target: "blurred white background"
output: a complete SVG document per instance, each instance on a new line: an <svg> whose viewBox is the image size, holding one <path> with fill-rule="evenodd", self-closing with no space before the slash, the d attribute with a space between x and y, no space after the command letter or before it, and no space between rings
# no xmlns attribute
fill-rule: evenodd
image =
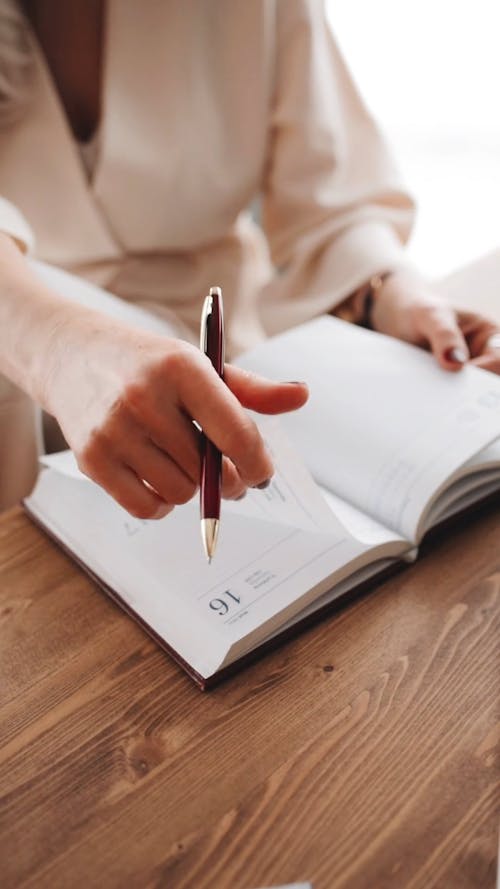
<svg viewBox="0 0 500 889"><path fill-rule="evenodd" d="M410 255L423 271L434 276L443 274L500 245L500 0L476 0L472 3L455 0L421 0L417 3L406 3L401 0L326 0L331 25L356 81L373 114L382 125L398 161L405 183L418 202L417 224L409 248Z"/></svg>

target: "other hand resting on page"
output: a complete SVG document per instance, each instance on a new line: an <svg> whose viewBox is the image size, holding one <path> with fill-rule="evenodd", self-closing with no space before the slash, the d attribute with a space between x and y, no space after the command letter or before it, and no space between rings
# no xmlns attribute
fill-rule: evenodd
<svg viewBox="0 0 500 889"><path fill-rule="evenodd" d="M375 330L431 350L439 364L446 370L457 371L468 362L500 375L500 325L476 312L456 309L443 299L419 276L407 270L396 272L388 276L377 291L373 304L371 319Z"/></svg>

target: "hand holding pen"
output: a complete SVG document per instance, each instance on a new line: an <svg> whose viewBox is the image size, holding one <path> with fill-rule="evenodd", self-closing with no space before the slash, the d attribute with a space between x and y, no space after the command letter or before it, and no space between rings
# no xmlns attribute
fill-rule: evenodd
<svg viewBox="0 0 500 889"><path fill-rule="evenodd" d="M195 495L200 483L200 427L222 453L222 497L237 498L250 486L258 484L274 473L272 462L254 422L244 408L263 413L278 413L300 407L308 397L305 387L280 384L226 364L223 381L197 347L179 339L141 329L85 307L76 307L72 325L64 326L50 354L52 365L41 400L43 407L57 419L82 471L99 485L133 516L143 519L160 519ZM62 365L66 369L63 376L58 370Z"/></svg>
<svg viewBox="0 0 500 889"><path fill-rule="evenodd" d="M224 366L225 348L225 339L222 294L220 287L211 287L203 305L200 334L200 349L210 360L214 369L220 378L226 382L243 405L255 409L254 397L260 391L262 397L263 379L230 366ZM202 540L209 564L215 552L220 522L221 496L225 472L232 471L232 463L222 456L217 443L202 431L201 436L200 510ZM269 382L269 399L260 397L258 410L263 413L275 414L294 409L303 405L307 398L307 387L301 383L274 383ZM253 422L248 417L246 421L252 423L253 432L255 453L262 448L262 440ZM265 486L269 480L263 480L257 487ZM235 432L229 429L229 436Z"/></svg>

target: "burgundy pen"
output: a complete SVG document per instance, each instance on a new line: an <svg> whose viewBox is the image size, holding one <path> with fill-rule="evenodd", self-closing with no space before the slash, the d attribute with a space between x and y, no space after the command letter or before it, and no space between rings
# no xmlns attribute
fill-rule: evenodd
<svg viewBox="0 0 500 889"><path fill-rule="evenodd" d="M200 514L202 539L209 564L215 552L220 520L222 457L221 453L211 441L202 433L201 444ZM200 348L210 359L217 373L223 379L224 361L224 334L222 292L220 287L211 287L208 295L205 299L202 312L200 336Z"/></svg>

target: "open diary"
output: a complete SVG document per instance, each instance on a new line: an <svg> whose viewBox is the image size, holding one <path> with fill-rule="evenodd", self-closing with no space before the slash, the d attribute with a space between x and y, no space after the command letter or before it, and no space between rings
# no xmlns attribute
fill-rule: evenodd
<svg viewBox="0 0 500 889"><path fill-rule="evenodd" d="M430 354L406 344L324 316L263 343L239 359L239 365L277 379L304 379L310 386L310 400L302 410L274 421L257 418L275 461L276 475L267 491L251 490L242 501L223 503L218 551L211 565L207 565L200 538L197 497L160 522L139 521L129 516L95 484L79 473L70 451L45 457L37 485L25 504L28 511L90 574L176 658L202 688L208 686L326 606L401 562L415 559L420 541L430 529L500 490L500 378L469 365L457 374L442 371Z"/></svg>

